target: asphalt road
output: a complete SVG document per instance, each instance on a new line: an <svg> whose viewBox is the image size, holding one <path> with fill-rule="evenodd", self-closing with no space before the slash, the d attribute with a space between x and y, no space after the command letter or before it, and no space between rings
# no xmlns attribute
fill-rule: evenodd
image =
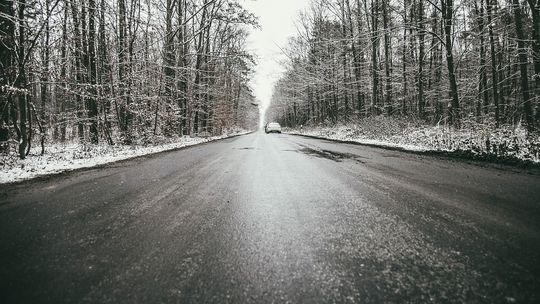
<svg viewBox="0 0 540 304"><path fill-rule="evenodd" d="M115 164L107 167L0 187L0 302L7 303L331 303L429 302L540 303L540 175L535 172L469 164L460 161L287 135L256 133Z"/></svg>

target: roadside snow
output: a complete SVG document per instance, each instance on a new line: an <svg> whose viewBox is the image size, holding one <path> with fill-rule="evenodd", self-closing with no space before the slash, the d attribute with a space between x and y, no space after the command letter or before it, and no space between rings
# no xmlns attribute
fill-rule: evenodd
<svg viewBox="0 0 540 304"><path fill-rule="evenodd" d="M480 156L498 159L516 159L529 162L540 163L540 138L527 138L525 129L521 127L514 128L507 126L496 129L478 124L472 124L458 130L443 126L429 126L392 119L375 117L352 124L329 127L322 126L297 129L284 129L284 133L312 136L335 140L356 142L363 144L403 149L404 150L421 152L432 151L454 152L467 153L473 156Z"/></svg>
<svg viewBox="0 0 540 304"><path fill-rule="evenodd" d="M68 171L81 168L88 168L113 162L175 149L248 133L248 131L238 131L233 133L212 137L203 138L199 137L184 137L178 138L171 142L152 146L132 145L128 146L124 145L116 145L112 146L104 144L96 145L82 145L78 143L54 144L46 146L46 154L40 155L40 147L33 147L26 159L22 160L18 159L14 153L0 157L0 184L20 181L42 176Z"/></svg>
<svg viewBox="0 0 540 304"><path fill-rule="evenodd" d="M322 138L334 140L356 142L361 144L372 145L391 148L398 148L411 151L423 152L431 150L429 148L422 145L417 145L401 143L402 141L393 142L388 140L367 138L354 134L354 127L339 126L331 128L325 127L307 128L301 129L286 129L284 132L288 134L312 136Z"/></svg>

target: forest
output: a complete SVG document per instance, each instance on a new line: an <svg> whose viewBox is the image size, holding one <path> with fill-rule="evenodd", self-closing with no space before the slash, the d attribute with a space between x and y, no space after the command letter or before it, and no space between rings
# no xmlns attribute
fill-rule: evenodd
<svg viewBox="0 0 540 304"><path fill-rule="evenodd" d="M257 124L259 113L249 80L255 64L255 57L247 51L246 42L249 28L258 27L257 17L247 11L235 0L0 0L0 141L3 151L15 151L22 160L27 156L32 146L40 146L43 154L48 144L59 142L74 142L92 144L126 145L152 143L158 138L190 136L214 136L235 128L249 129Z"/></svg>
<svg viewBox="0 0 540 304"><path fill-rule="evenodd" d="M375 117L384 117L383 121L413 122L425 126L437 126L452 130L486 130L490 132L522 130L528 139L537 138L540 125L540 113L538 95L540 88L540 0L312 0L310 8L299 16L297 22L298 36L291 38L284 52L288 55L284 63L286 72L276 85L267 117L289 127L312 126L330 126L353 124Z"/></svg>

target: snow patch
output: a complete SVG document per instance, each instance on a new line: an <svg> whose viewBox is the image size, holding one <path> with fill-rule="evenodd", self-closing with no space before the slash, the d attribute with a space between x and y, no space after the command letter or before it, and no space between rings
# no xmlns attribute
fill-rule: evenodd
<svg viewBox="0 0 540 304"><path fill-rule="evenodd" d="M188 137L186 136L168 140L168 142L161 142L160 144L150 145L137 144L133 145L112 145L103 144L95 145L74 143L54 144L50 144L46 146L46 153L43 155L39 155L42 148L34 145L26 159L22 160L18 158L14 150L9 153L0 154L0 184L20 181L42 176L74 170L82 168L89 168L113 162L194 145L243 134L249 133L249 131L241 130L236 130L230 133L219 136L207 137Z"/></svg>
<svg viewBox="0 0 540 304"><path fill-rule="evenodd" d="M527 131L521 126L503 126L499 128L473 123L469 123L460 129L456 129L446 126L428 126L415 122L409 122L404 120L381 117L365 118L358 123L334 126L323 126L296 128L284 128L284 133L312 136L334 140L357 142L361 144L375 145L384 147L397 148L410 151L425 152L429 151L462 152L476 156L487 156L502 159L516 159L540 164L540 136L527 136Z"/></svg>

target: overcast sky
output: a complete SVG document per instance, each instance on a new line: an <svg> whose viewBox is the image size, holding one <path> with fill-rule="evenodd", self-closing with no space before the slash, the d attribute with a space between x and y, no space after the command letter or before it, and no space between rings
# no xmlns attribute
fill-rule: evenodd
<svg viewBox="0 0 540 304"><path fill-rule="evenodd" d="M258 63L252 83L252 87L256 96L264 107L268 106L272 93L272 88L274 83L279 77L283 71L278 62L283 58L280 48L285 46L288 38L296 35L297 31L295 25L299 12L308 6L309 0L243 0L244 7L259 17L261 29L252 29L249 41L249 46L258 57Z"/></svg>

